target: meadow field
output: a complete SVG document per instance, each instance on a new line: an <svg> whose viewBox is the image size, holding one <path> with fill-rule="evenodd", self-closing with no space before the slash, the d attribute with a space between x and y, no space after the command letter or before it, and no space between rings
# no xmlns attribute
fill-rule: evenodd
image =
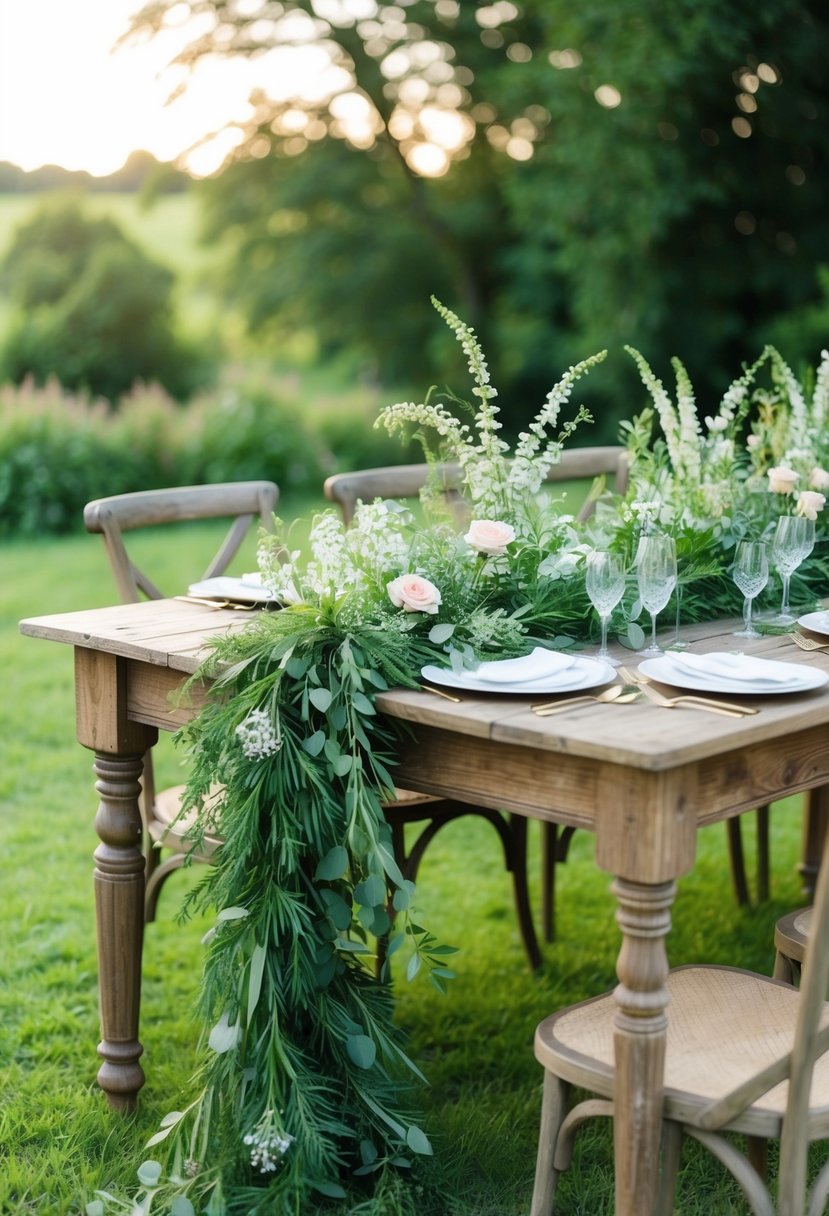
<svg viewBox="0 0 829 1216"><path fill-rule="evenodd" d="M96 1085L97 999L91 876L95 807L90 758L74 741L72 657L68 648L20 637L19 618L104 605L115 600L103 551L96 537L76 536L5 543L0 551L0 658L4 678L0 710L0 848L4 860L0 968L0 1214L80 1215L97 1187L128 1194L147 1139L167 1111L180 1108L192 1090L199 1029L192 1012L200 974L202 923L176 925L176 911L191 874L175 875L162 895L159 917L146 934L142 1022L147 1080L136 1115L121 1119L108 1110ZM398 1018L431 1084L415 1097L438 1154L411 1177L387 1178L375 1194L358 1188L348 1202L320 1204L329 1216L526 1216L533 1175L542 1076L531 1051L534 1026L550 1010L613 985L618 938L608 877L594 868L591 837L578 832L558 882L558 942L545 947L543 968L530 975L521 948L497 840L487 824L461 820L449 826L427 853L420 875L420 905L429 927L443 940L462 947L457 963L458 979L442 997L424 982L407 983L397 968ZM701 834L697 867L681 884L669 946L672 963L702 959L771 971L773 921L798 903L799 799L773 810L773 894L760 908L737 909L730 891L723 827L715 824ZM561 1185L560 1216L601 1216L612 1212L612 1154L607 1128L596 1125L583 1135L574 1167ZM676 1212L684 1216L737 1216L746 1206L720 1168L693 1146L688 1150ZM167 593L180 591L215 537L211 528L144 537L140 556L151 556ZM183 760L166 738L159 747L159 778L164 784L177 780ZM538 832L532 831L533 906L538 908ZM238 559L237 570L250 568L250 549ZM750 816L743 822L751 856Z"/></svg>

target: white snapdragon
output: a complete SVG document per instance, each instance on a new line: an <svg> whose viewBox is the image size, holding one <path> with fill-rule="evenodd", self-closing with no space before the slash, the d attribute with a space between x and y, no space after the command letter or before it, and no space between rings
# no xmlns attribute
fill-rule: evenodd
<svg viewBox="0 0 829 1216"><path fill-rule="evenodd" d="M268 712L264 709L255 709L237 726L235 732L246 758L253 760L263 759L280 751L283 743L279 721L273 722Z"/></svg>
<svg viewBox="0 0 829 1216"><path fill-rule="evenodd" d="M348 548L356 566L377 575L405 566L410 544L404 532L404 527L411 519L410 512L393 510L380 500L370 503L358 503L352 523L346 534Z"/></svg>
<svg viewBox="0 0 829 1216"><path fill-rule="evenodd" d="M821 434L826 423L829 412L829 350L823 349L821 353L821 361L817 370L811 408L811 418L812 426L816 434Z"/></svg>

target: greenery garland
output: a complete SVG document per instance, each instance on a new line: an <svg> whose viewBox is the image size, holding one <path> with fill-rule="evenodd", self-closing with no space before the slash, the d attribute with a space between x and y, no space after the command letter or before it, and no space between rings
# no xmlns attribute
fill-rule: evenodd
<svg viewBox="0 0 829 1216"><path fill-rule="evenodd" d="M179 736L193 760L183 808L198 810L193 850L210 834L224 840L214 863L189 895L181 915L214 909L218 922L208 935L199 1011L205 1024L199 1094L186 1109L167 1114L149 1146L168 1141L167 1174L155 1160L140 1166L141 1192L133 1204L104 1193L87 1207L88 1216L100 1216L107 1201L138 1214L166 1201L173 1216L229 1213L298 1216L311 1193L344 1198L344 1181L408 1167L433 1150L416 1117L415 1083L424 1079L394 1024L388 959L405 947L409 980L422 971L440 992L453 977L450 946L438 943L415 912L415 888L399 871L382 805L394 792L392 772L401 724L384 720L375 709L376 694L392 686L416 687L425 663L466 667L486 655L521 655L536 645L577 648L592 638L596 623L585 590L585 558L592 548L613 548L632 570L641 534L658 526L676 539L684 622L736 614L742 599L728 573L734 547L742 537L768 531L792 499L767 491L764 474L771 459L788 459L815 477L823 451L803 448L829 401L829 355L821 366L810 405L776 352L768 351L727 390L717 415L700 428L688 376L678 362L676 407L638 352L632 352L663 428L664 439L651 439L652 410L626 425L633 466L630 491L623 500L598 490L595 517L578 528L555 497L542 492L543 479L584 410L555 434L559 413L574 385L603 355L569 368L511 454L501 438L488 370L474 335L456 316L437 304L467 354L478 400L472 427L455 419L443 405L402 403L385 412L386 426L431 428L444 444L439 454L460 464L473 520L463 537L436 494L426 494L425 525L399 504L365 504L348 533L331 513L316 521L309 559L278 541L263 542L259 567L284 609L257 615L242 632L220 640L191 682L210 681L208 703ZM773 368L775 389L762 395L756 443L743 448L736 441L749 416L749 386L766 362ZM634 578L616 618L620 640L635 649L642 645ZM822 543L802 569L806 595L825 590L829 567ZM807 492L796 504L811 510L820 494ZM379 975L375 941L388 941Z"/></svg>

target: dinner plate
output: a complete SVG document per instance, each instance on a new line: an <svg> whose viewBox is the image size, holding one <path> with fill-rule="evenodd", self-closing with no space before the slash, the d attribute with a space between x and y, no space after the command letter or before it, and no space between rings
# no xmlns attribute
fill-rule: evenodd
<svg viewBox="0 0 829 1216"><path fill-rule="evenodd" d="M754 664L767 663L771 674L777 677L784 674L785 679L765 679L761 678L741 679L701 671L697 672L680 668L668 655L646 660L639 664L639 671L648 678L668 685L698 691L770 696L806 691L818 688L829 682L829 675L815 668L801 664L780 663L775 661L754 659Z"/></svg>
<svg viewBox="0 0 829 1216"><path fill-rule="evenodd" d="M800 617L797 622L801 627L815 633L829 636L829 611L823 610L810 613Z"/></svg>
<svg viewBox="0 0 829 1216"><path fill-rule="evenodd" d="M188 595L247 604L264 604L274 602L274 596L262 585L241 578L226 576L220 576L193 583L188 588Z"/></svg>
<svg viewBox="0 0 829 1216"><path fill-rule="evenodd" d="M465 671L457 673L450 669L429 665L422 668L421 677L428 682L453 689L498 694L508 694L530 696L541 694L548 695L592 688L612 682L616 676L615 668L602 660L578 657L564 670L547 678L495 683L476 679L474 673Z"/></svg>

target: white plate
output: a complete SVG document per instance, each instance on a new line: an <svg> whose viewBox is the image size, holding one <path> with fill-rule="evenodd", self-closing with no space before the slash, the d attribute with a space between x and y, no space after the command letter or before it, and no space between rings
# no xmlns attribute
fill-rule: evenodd
<svg viewBox="0 0 829 1216"><path fill-rule="evenodd" d="M698 691L762 695L767 696L800 692L818 688L829 682L829 676L824 672L802 664L788 664L772 663L775 668L787 667L790 678L786 683L749 679L742 680L681 670L673 664L668 657L664 656L646 660L639 664L639 671L649 678L671 686Z"/></svg>
<svg viewBox="0 0 829 1216"><path fill-rule="evenodd" d="M797 622L800 626L814 633L825 635L829 636L829 611L817 611L805 615L799 618Z"/></svg>
<svg viewBox="0 0 829 1216"><path fill-rule="evenodd" d="M222 576L208 579L192 584L188 588L188 595L240 603L274 603L274 596L262 586L234 577Z"/></svg>
<svg viewBox="0 0 829 1216"><path fill-rule="evenodd" d="M437 685L461 690L499 694L503 693L529 696L554 694L591 688L612 682L616 676L615 668L602 660L581 657L575 659L571 666L557 676L546 679L495 684L483 681L476 681L472 673L465 672L457 675L450 669L427 665L421 671L422 679Z"/></svg>

